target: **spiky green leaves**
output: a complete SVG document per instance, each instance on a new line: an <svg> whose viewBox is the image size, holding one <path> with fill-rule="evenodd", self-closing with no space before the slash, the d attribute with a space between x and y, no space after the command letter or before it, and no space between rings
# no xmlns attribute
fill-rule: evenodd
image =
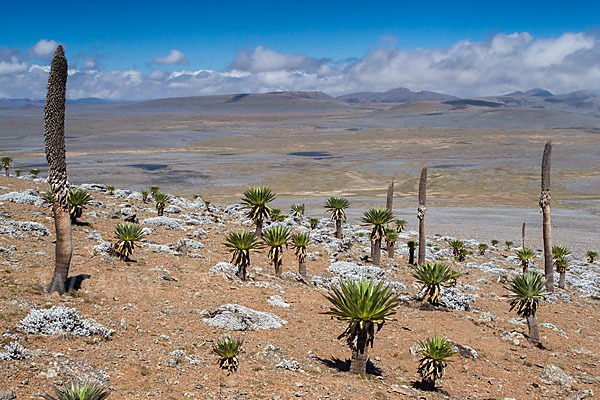
<svg viewBox="0 0 600 400"><path fill-rule="evenodd" d="M396 230L392 228L385 228L384 232L386 241L389 243L394 243L396 242L398 238L398 234Z"/></svg>
<svg viewBox="0 0 600 400"><path fill-rule="evenodd" d="M10 157L5 156L1 158L0 159L1 164L2 162L3 167L5 170L6 176L9 176L10 163L14 160Z"/></svg>
<svg viewBox="0 0 600 400"><path fill-rule="evenodd" d="M379 208L371 208L364 213L362 220L365 223L373 226L370 237L373 242L377 241L383 237L385 233L384 228L387 223L391 222L394 218L393 214L390 210Z"/></svg>
<svg viewBox="0 0 600 400"><path fill-rule="evenodd" d="M257 221L263 221L268 219L272 208L267 205L276 198L276 196L269 187L252 187L245 191L241 200L247 211L246 216L250 219Z"/></svg>
<svg viewBox="0 0 600 400"><path fill-rule="evenodd" d="M591 250L587 252L588 261L589 263L593 263L595 258L599 257L596 251L591 251Z"/></svg>
<svg viewBox="0 0 600 400"><path fill-rule="evenodd" d="M571 253L569 249L565 246L561 245L556 245L552 247L552 254L554 262L557 272L562 273L566 272L568 264L567 258L565 257Z"/></svg>
<svg viewBox="0 0 600 400"><path fill-rule="evenodd" d="M166 206L166 205L170 199L170 195L158 192L153 195L156 205L156 209L160 217L164 214L164 210Z"/></svg>
<svg viewBox="0 0 600 400"><path fill-rule="evenodd" d="M531 261L535 257L535 253L531 249L527 248L524 248L517 250L516 254L518 259L521 263L521 265L523 268L525 272L528 268Z"/></svg>
<svg viewBox="0 0 600 400"><path fill-rule="evenodd" d="M418 342L420 348L417 353L421 356L419 363L418 372L422 379L423 384L430 389L434 389L436 381L442 378L448 362L452 362L451 357L455 356L454 347L446 338L442 338L435 335L434 337Z"/></svg>
<svg viewBox="0 0 600 400"><path fill-rule="evenodd" d="M335 196L327 199L325 203L324 207L327 211L327 212L331 213L331 220L338 220L342 221L346 219L345 210L350 206L350 202L346 198L342 197L335 197Z"/></svg>
<svg viewBox="0 0 600 400"><path fill-rule="evenodd" d="M510 296L510 311L516 309L518 315L524 318L528 318L530 316L535 316L538 308L539 302L547 294L544 292L545 282L544 277L536 271L531 271L524 274L514 276L509 284L506 288L512 293Z"/></svg>
<svg viewBox="0 0 600 400"><path fill-rule="evenodd" d="M106 191L108 195L113 195L115 188L114 186L109 185L107 186L106 187Z"/></svg>
<svg viewBox="0 0 600 400"><path fill-rule="evenodd" d="M305 208L304 204L302 204L296 203L298 204L293 204L291 207L291 215L294 217L300 217L304 215Z"/></svg>
<svg viewBox="0 0 600 400"><path fill-rule="evenodd" d="M239 365L238 356L241 351L243 343L243 339L239 338L223 337L225 338L218 339L212 350L219 358L218 364L221 369L228 371L228 375L236 371Z"/></svg>
<svg viewBox="0 0 600 400"><path fill-rule="evenodd" d="M127 261L132 254L136 243L142 240L144 236L142 229L139 225L132 223L118 223L115 227L114 236L117 242L114 248L115 253L123 260Z"/></svg>
<svg viewBox="0 0 600 400"><path fill-rule="evenodd" d="M160 189L159 186L153 185L149 187L149 189L152 194L153 195L159 192Z"/></svg>
<svg viewBox="0 0 600 400"><path fill-rule="evenodd" d="M276 226L278 227L272 227L268 229L263 232L263 240L266 245L270 247L269 254L269 261L274 264L279 265L282 260L282 247L287 244L290 238L290 230L286 227Z"/></svg>
<svg viewBox="0 0 600 400"><path fill-rule="evenodd" d="M431 262L413 267L412 276L416 279L418 283L422 285L421 291L425 291L422 298L432 305L439 305L441 301L441 287L450 287L455 285L457 280L462 275L457 271L453 270L448 266L449 265Z"/></svg>
<svg viewBox="0 0 600 400"><path fill-rule="evenodd" d="M45 193L41 196L44 201L46 204L46 205L51 207L53 205L54 197L54 196L51 190L47 190L49 191L43 192Z"/></svg>
<svg viewBox="0 0 600 400"><path fill-rule="evenodd" d="M110 391L99 384L88 382L73 382L68 386L65 382L61 388L53 387L54 395L46 394L41 396L46 400L101 400L105 399L110 395Z"/></svg>
<svg viewBox="0 0 600 400"><path fill-rule="evenodd" d="M309 243L310 243L310 239L309 234L305 232L300 232L302 233L297 233L292 236L292 243L295 249L295 254L298 259L301 263L305 262L306 256L306 249Z"/></svg>
<svg viewBox="0 0 600 400"><path fill-rule="evenodd" d="M397 219L393 222L395 222L396 229L398 233L399 233L403 232L407 223L407 221L402 219Z"/></svg>
<svg viewBox="0 0 600 400"><path fill-rule="evenodd" d="M407 242L407 246L409 247L409 250L413 250L418 246L418 242L416 241L412 240Z"/></svg>
<svg viewBox="0 0 600 400"><path fill-rule="evenodd" d="M319 222L320 221L316 218L312 217L309 220L310 227L311 229L315 229L317 226Z"/></svg>
<svg viewBox="0 0 600 400"><path fill-rule="evenodd" d="M72 222L76 223L77 219L81 216L85 207L89 202L91 198L90 194L83 190L79 189L71 189L69 192L69 196L68 200L69 206L69 214Z"/></svg>
<svg viewBox="0 0 600 400"><path fill-rule="evenodd" d="M455 239L450 242L450 246L451 246L453 252L453 256L457 257L458 256L460 255L460 251L464 248L464 242L460 241L462 240Z"/></svg>
<svg viewBox="0 0 600 400"><path fill-rule="evenodd" d="M260 240L253 233L241 231L243 232L230 232L228 235L224 244L232 255L232 259L231 263L238 267L238 276L245 281L247 268L250 264L250 251L259 248L261 244Z"/></svg>
<svg viewBox="0 0 600 400"><path fill-rule="evenodd" d="M484 243L479 243L478 246L479 251L480 255L484 256L487 249L488 249L488 245Z"/></svg>
<svg viewBox="0 0 600 400"><path fill-rule="evenodd" d="M398 299L392 292L391 288L380 281L376 283L372 280L361 279L357 281L340 282L340 289L334 286L331 292L325 296L331 304L330 309L325 314L330 315L335 319L349 323L348 327L337 339L346 337L349 345L353 349L357 346L373 345L376 325L378 332L386 321L391 319L395 313L398 306ZM357 338L366 335L366 343L355 343Z"/></svg>

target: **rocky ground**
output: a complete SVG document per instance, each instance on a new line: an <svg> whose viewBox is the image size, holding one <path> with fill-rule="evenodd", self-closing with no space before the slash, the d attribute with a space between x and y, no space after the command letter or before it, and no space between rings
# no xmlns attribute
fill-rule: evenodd
<svg viewBox="0 0 600 400"><path fill-rule="evenodd" d="M309 285L298 280L296 259L291 248L285 251L283 278L276 278L264 250L252 254L251 279L243 283L236 278L223 242L229 230L252 229L238 205L216 205L174 197L163 218L158 217L151 204L143 204L140 193L119 189L109 196L101 185L84 185L94 198L73 230L74 251L71 273L80 289L62 297L44 294L53 269L54 229L50 211L39 197L47 188L45 181L0 177L0 316L2 333L0 399L38 398L52 385L71 378L96 380L112 388L114 398L356 399L428 398L479 399L592 399L600 390L600 355L599 334L600 266L571 256L566 290L558 290L542 303L538 314L544 350L527 345L527 326L507 307L505 282L519 270L513 250L492 247L484 256L470 255L464 263L452 259L447 236L428 237L427 258L450 264L464 274L456 287L443 292L444 308L427 307L417 300L419 289L409 271L406 242L416 237L411 230L400 235L395 258L390 259L384 249L380 269L365 261L369 251L368 230L362 226L345 226L343 241L332 238L333 227L326 218L311 232L306 221L290 218L281 223L297 231L310 231L313 242L309 247ZM348 374L350 351L338 337L345 327L322 313L328 309L323 293L342 279L355 279L362 276L386 280L402 299L396 318L378 333L370 353L369 375L359 377ZM436 392L423 392L414 386L417 376L416 342L436 333L448 337L459 351ZM124 262L108 255L116 223L134 214L146 231L146 240L134 251L134 262ZM242 336L245 340L238 373L228 378L219 370L210 349L215 340L224 335ZM479 241L461 238L473 250ZM543 261L539 253L533 267L540 268Z"/></svg>

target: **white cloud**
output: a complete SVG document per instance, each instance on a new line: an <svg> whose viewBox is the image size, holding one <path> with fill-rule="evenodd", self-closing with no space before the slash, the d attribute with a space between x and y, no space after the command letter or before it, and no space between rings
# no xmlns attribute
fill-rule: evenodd
<svg viewBox="0 0 600 400"><path fill-rule="evenodd" d="M83 68L86 69L96 69L98 66L98 61L96 57L89 57L84 61Z"/></svg>
<svg viewBox="0 0 600 400"><path fill-rule="evenodd" d="M170 65L175 64L188 64L188 60L185 57L184 53L174 49L172 49L169 54L165 57L156 57L153 61L153 63L158 64Z"/></svg>
<svg viewBox="0 0 600 400"><path fill-rule="evenodd" d="M406 50L388 46L378 47L359 58L338 62L314 58L301 54L283 54L262 46L251 49L239 50L227 71L217 71L200 68L168 72L157 70L146 73L136 70L112 71L99 71L84 64L82 70L69 70L68 97L100 97L110 99L139 99L231 93L261 92L283 90L319 90L335 95L358 91L386 90L397 87L406 87L413 90L432 90L464 97L499 94L539 87L558 93L584 89L600 92L600 42L593 33L566 33L558 37L537 39L524 32L509 34L498 34L488 40L476 42L463 40L445 48L425 48ZM20 59L17 51L0 48L0 86L3 96L14 97L44 98L48 66L32 64ZM183 54L174 50L162 61L169 62L182 62L185 58Z"/></svg>
<svg viewBox="0 0 600 400"><path fill-rule="evenodd" d="M301 70L311 70L317 68L328 60L319 60L311 58L304 54L283 54L269 49L262 46L258 46L254 50L248 49L242 49L238 50L235 58L230 65L231 70L254 72Z"/></svg>
<svg viewBox="0 0 600 400"><path fill-rule="evenodd" d="M32 47L31 52L32 56L36 58L43 59L49 58L54 52L59 44L59 43L53 40L49 40L41 39Z"/></svg>

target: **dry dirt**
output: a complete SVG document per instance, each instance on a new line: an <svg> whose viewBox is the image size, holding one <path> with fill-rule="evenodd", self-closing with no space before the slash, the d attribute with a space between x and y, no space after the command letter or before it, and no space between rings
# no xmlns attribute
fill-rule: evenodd
<svg viewBox="0 0 600 400"><path fill-rule="evenodd" d="M84 230L97 230L105 240L110 241L116 220L109 217L115 206L127 201L92 191L93 198L107 204L108 208L87 207L98 216L83 215L82 220L90 226L73 226L74 248L71 275L90 274L79 291L60 297L43 293L53 270L54 235L22 238L0 235L0 247L16 246L14 253L0 253L0 325L3 332L17 333L26 349L41 351L24 361L1 361L0 388L14 388L18 399L36 398L64 377L51 374L58 352L108 374L113 399L148 398L171 399L191 398L282 399L382 399L411 398L498 399L565 399L586 388L600 394L599 300L568 288L557 292L569 294L571 303L541 304L538 321L554 324L565 334L541 326L542 341L546 349L533 348L523 341L518 345L499 339L503 332L517 330L526 334L526 327L508 322L517 315L508 309L506 288L491 275L452 261L453 266L464 273L460 283L479 286L472 312L427 308L415 300L400 303L395 320L386 324L376 336L370 358L379 373L362 377L352 376L343 369L351 354L344 341L335 339L345 327L323 314L328 302L315 287L275 277L264 250L252 255L252 270L265 287L235 283L209 271L217 262L230 260L222 243L228 230L244 228L235 220L226 220L226 226L204 225L209 237L198 240L205 245L200 259L152 252L146 244L134 251L135 262L126 263L115 258L107 261L92 251L97 242L88 238ZM289 322L280 329L232 333L245 339L238 373L226 380L210 350L215 338L233 334L202 322L201 310L213 310L224 303L235 303L275 314ZM34 303L39 309L61 304L76 308L81 314L115 330L112 340L95 343L89 338L28 335L15 328ZM476 350L478 359L458 356L450 363L436 393L413 390L418 361L408 349L416 342L437 333ZM3 201L0 210L3 219L41 222L53 232L53 221L47 208ZM409 287L407 295L414 296L418 293L404 255L389 261L384 252L382 266L393 261L395 278ZM550 384L540 379L544 365L556 364L576 380L571 387ZM45 192L46 185L0 176L0 194L32 188ZM309 275L325 275L330 255L318 244L308 250L322 256L308 263ZM184 233L156 228L159 234L147 238L158 244L176 243ZM192 359L201 360L198 366L185 361L170 365L170 352L181 349ZM299 361L301 370L294 372L276 367L277 357ZM284 271L296 271L297 263L290 247L284 254ZM266 298L280 294L292 307L280 308L267 304ZM487 257L497 259L513 253L501 249L489 252ZM174 280L165 280L156 267L161 266ZM339 257L355 261L360 251ZM280 350L264 354L267 345L274 345ZM139 220L156 214L138 211ZM486 259L470 257L469 261L481 263ZM150 207L133 200L135 207ZM488 279L488 284L477 283L480 278ZM281 292L269 284L279 284Z"/></svg>

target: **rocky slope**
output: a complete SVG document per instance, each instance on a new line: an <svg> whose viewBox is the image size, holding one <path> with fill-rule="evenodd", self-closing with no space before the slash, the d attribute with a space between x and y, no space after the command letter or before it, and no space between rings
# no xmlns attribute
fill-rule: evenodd
<svg viewBox="0 0 600 400"><path fill-rule="evenodd" d="M3 347L1 355L0 398L37 398L53 384L73 378L97 380L115 390L111 398L129 398L346 399L441 398L467 399L592 398L600 384L600 358L598 304L600 297L600 265L571 257L566 290L558 290L541 305L538 316L544 349L532 348L527 344L525 323L507 308L505 281L519 271L513 250L492 247L483 257L476 252L460 264L452 259L447 236L428 237L428 259L449 263L464 274L456 287L443 292L444 308L427 307L417 300L419 290L407 264L407 241L415 238L415 231L401 232L395 258L390 260L384 250L380 268L365 261L369 251L368 230L362 226L345 226L343 241L332 238L333 226L324 218L312 232L305 220L289 218L282 223L297 231L311 231L308 261L310 285L298 281L297 264L292 249L285 250L283 278L276 278L264 250L252 254L251 278L245 283L238 280L222 241L230 230L253 229L238 205L216 205L174 197L164 217L158 217L150 204L143 204L140 193L121 189L108 196L102 185L83 185L95 199L84 212L82 224L73 226L74 251L71 275L79 289L61 298L43 293L53 269L53 219L38 195L48 189L44 181L0 177L0 311ZM337 337L345 327L323 314L328 305L323 293L342 279L364 277L386 280L402 298L395 320L382 327L370 352L369 376L348 375L350 350ZM412 385L417 379L416 342L436 333L448 337L459 351L436 392L423 392ZM134 251L135 262L124 262L108 255L116 223L134 214L146 231L146 240ZM245 340L238 373L226 379L210 350L215 340L222 335L241 335ZM479 241L462 238L472 250ZM533 266L540 269L543 263L539 253Z"/></svg>

